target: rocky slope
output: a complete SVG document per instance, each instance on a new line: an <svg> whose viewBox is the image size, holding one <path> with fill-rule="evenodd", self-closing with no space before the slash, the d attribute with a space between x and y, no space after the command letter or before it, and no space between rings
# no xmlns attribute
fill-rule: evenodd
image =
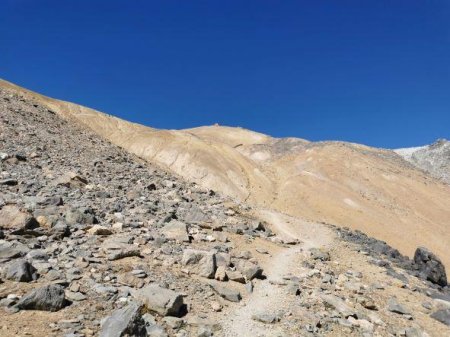
<svg viewBox="0 0 450 337"><path fill-rule="evenodd" d="M13 90L37 101L68 121L75 122L117 145L147 161L161 166L205 188L216 190L241 202L245 202L257 207L269 208L296 217L302 217L312 221L329 223L361 230L396 247L403 253L412 257L417 246L431 247L442 259L446 265L450 267L450 258L448 254L450 206L450 186L411 165L394 152L355 144L339 142L323 142L315 143L293 138L277 139L258 133L242 129L218 126L204 127L186 130L158 130L127 122L111 116L74 104L44 97L0 80L0 86Z"/></svg>
<svg viewBox="0 0 450 337"><path fill-rule="evenodd" d="M413 261L386 244L363 234L267 209L238 204L217 193L188 182L115 146L79 124L54 112L41 98L4 87L0 89L0 274L1 336L340 336L443 336L450 333L450 296L444 268L438 257L425 249L419 249ZM305 146L306 141L288 140L269 144L276 152Z"/></svg>
<svg viewBox="0 0 450 337"><path fill-rule="evenodd" d="M440 139L430 145L413 148L396 149L395 152L402 156L405 159L417 167L450 184L450 141L444 139Z"/></svg>

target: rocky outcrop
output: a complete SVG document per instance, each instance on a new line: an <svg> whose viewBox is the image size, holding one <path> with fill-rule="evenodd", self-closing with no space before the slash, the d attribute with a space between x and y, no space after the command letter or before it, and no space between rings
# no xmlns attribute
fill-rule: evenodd
<svg viewBox="0 0 450 337"><path fill-rule="evenodd" d="M414 255L414 262L418 269L421 277L441 286L447 286L447 280L445 268L443 264L439 258L425 247L418 247Z"/></svg>

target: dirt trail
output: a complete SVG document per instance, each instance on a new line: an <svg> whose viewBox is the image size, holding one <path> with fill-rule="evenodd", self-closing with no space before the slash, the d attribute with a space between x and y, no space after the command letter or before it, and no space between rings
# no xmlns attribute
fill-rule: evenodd
<svg viewBox="0 0 450 337"><path fill-rule="evenodd" d="M256 314L277 314L277 312L289 312L295 301L294 297L286 293L286 288L278 284L283 281L283 277L287 275L293 275L301 277L306 271L302 266L302 261L308 257L308 250L313 247L327 247L333 242L333 233L327 228L321 224L308 222L270 210L262 210L258 212L258 216L272 225L272 229L279 237L301 240L301 244L278 250L263 265L267 280L256 280L253 293L241 303L240 307L232 307L230 311L225 314L222 322L223 330L223 336L232 337L287 336L282 326L265 324L253 320L252 316Z"/></svg>

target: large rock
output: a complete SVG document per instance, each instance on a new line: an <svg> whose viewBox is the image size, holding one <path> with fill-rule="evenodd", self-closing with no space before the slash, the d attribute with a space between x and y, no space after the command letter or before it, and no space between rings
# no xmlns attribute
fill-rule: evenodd
<svg viewBox="0 0 450 337"><path fill-rule="evenodd" d="M143 305L132 302L126 306L113 312L113 314L103 323L101 332L100 333L100 337L115 337L130 336L143 337L147 336L144 319L143 321L141 314L143 307Z"/></svg>
<svg viewBox="0 0 450 337"><path fill-rule="evenodd" d="M447 286L447 280L445 268L443 264L439 258L425 247L420 247L416 249L414 256L414 261L416 265L419 269L421 277L428 280L433 283L443 286Z"/></svg>
<svg viewBox="0 0 450 337"><path fill-rule="evenodd" d="M155 312L163 316L174 316L178 317L183 314L184 306L183 299L182 295L176 292L169 289L163 288L155 284L151 284L141 289L132 292L133 297L142 302L151 312Z"/></svg>
<svg viewBox="0 0 450 337"><path fill-rule="evenodd" d="M173 240L180 242L190 242L187 230L187 225L184 223L176 220L172 220L166 225L161 229L161 233L168 239Z"/></svg>
<svg viewBox="0 0 450 337"><path fill-rule="evenodd" d="M450 308L446 308L448 309L442 309L437 311L432 314L431 313L431 317L440 322L448 326L450 326Z"/></svg>
<svg viewBox="0 0 450 337"><path fill-rule="evenodd" d="M191 272L200 276L208 278L214 278L217 267L215 253L211 252L191 249L186 249L183 253L182 262L181 260L182 265L189 266Z"/></svg>
<svg viewBox="0 0 450 337"><path fill-rule="evenodd" d="M391 297L388 301L388 310L395 313L407 315L410 315L411 313L409 310L399 303L395 297Z"/></svg>
<svg viewBox="0 0 450 337"><path fill-rule="evenodd" d="M34 290L27 294L19 300L15 307L19 309L28 310L57 311L61 309L66 306L67 302L65 298L65 293L63 287L59 285L49 285Z"/></svg>
<svg viewBox="0 0 450 337"><path fill-rule="evenodd" d="M10 242L2 240L0 240L0 262L6 262L12 259L20 257L26 255L30 250L27 246L19 242Z"/></svg>
<svg viewBox="0 0 450 337"><path fill-rule="evenodd" d="M211 286L215 292L225 299L232 302L238 302L242 299L241 298L240 292L229 287L219 284L215 283L211 285Z"/></svg>
<svg viewBox="0 0 450 337"><path fill-rule="evenodd" d="M5 269L4 277L7 279L20 282L29 282L37 279L37 275L36 270L28 261L24 260L17 260L8 265Z"/></svg>
<svg viewBox="0 0 450 337"><path fill-rule="evenodd" d="M18 230L33 229L39 227L38 221L32 216L30 214L23 211L18 207L14 205L4 205L0 210L0 228Z"/></svg>

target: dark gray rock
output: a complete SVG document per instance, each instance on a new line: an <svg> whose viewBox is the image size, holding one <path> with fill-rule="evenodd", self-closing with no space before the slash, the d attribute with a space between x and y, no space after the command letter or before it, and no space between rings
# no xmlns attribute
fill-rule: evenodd
<svg viewBox="0 0 450 337"><path fill-rule="evenodd" d="M447 280L445 268L443 264L439 258L425 247L420 247L416 249L414 256L414 264L418 267L421 277L441 286L447 286Z"/></svg>
<svg viewBox="0 0 450 337"><path fill-rule="evenodd" d="M0 180L0 185L10 186L14 186L18 185L18 181L15 179L2 179L4 180Z"/></svg>
<svg viewBox="0 0 450 337"><path fill-rule="evenodd" d="M18 260L13 262L6 267L5 274L4 278L11 280L19 282L29 282L37 279L37 275L36 270L28 261L24 260Z"/></svg>
<svg viewBox="0 0 450 337"><path fill-rule="evenodd" d="M143 305L132 302L123 308L114 311L112 315L106 320L102 326L102 329L100 333L100 337L115 337L130 336L143 337L147 336L144 319L143 321L141 314L143 309Z"/></svg>
<svg viewBox="0 0 450 337"><path fill-rule="evenodd" d="M68 304L65 298L64 288L59 285L49 285L34 290L22 297L15 306L16 308L24 310L32 310L53 311L57 311L63 308Z"/></svg>

